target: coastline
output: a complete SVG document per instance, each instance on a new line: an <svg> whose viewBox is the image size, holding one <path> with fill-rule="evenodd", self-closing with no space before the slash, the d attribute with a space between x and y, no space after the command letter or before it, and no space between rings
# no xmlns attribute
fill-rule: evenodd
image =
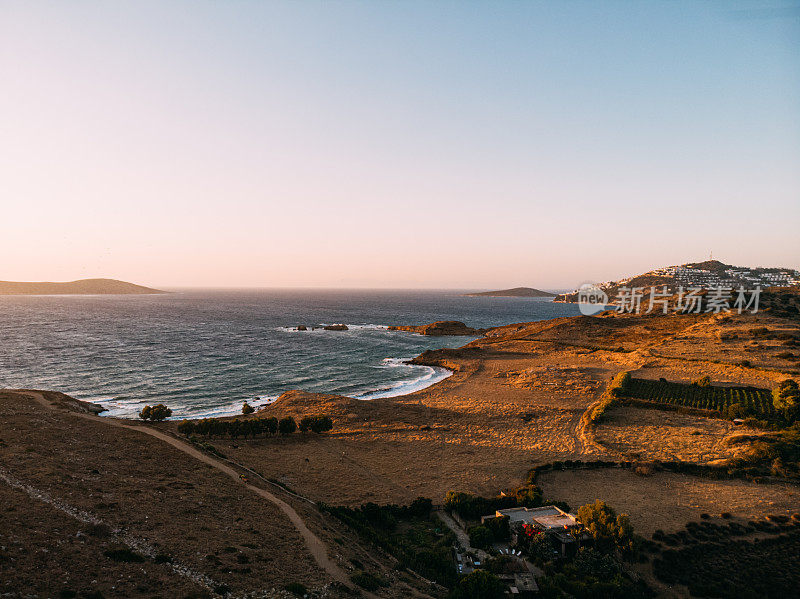
<svg viewBox="0 0 800 599"><path fill-rule="evenodd" d="M429 352L439 350L426 350L417 356L402 358L384 358L378 368L412 368L409 377L393 381L390 379L376 387L357 394L333 394L365 402L383 399L401 397L425 390L445 380L453 375L455 369L438 363L427 363L421 358ZM166 419L170 421L193 420L208 418L227 418L240 416L243 403L247 402L258 411L264 407L279 402L280 398L287 393L298 391L305 392L301 389L291 389L276 395L259 395L251 397L243 397L225 405L212 406L205 410L187 414L178 414ZM77 400L81 403L93 406L97 414L106 418L115 418L123 420L137 420L138 409L131 411L130 404L119 402L111 397L104 398ZM425 336L424 330L432 325L407 326L387 325L349 325L349 330L382 330L409 334L419 336ZM465 328L468 333L461 332L434 336L457 337L471 337L470 342L482 337L474 333L485 334L489 329L477 329ZM305 331L290 327L282 327L278 330L290 333L331 333L319 327L311 328ZM149 403L168 403L168 401L153 400Z"/></svg>
<svg viewBox="0 0 800 599"><path fill-rule="evenodd" d="M429 369L428 374L411 379L398 381L355 396L341 395L348 398L366 402L378 400L405 396L425 390L445 380L453 375L453 370L444 366L414 362L417 358L402 360L403 364L414 367ZM241 408L245 401L258 411L264 407L277 403L284 394L303 390L294 388L279 395L268 395L246 398L224 406L213 407L201 412L184 415L179 414L166 419L170 421L193 420L208 418L228 418L242 415ZM105 418L114 418L122 420L136 420L137 416L123 407L114 407L114 399L100 400L75 400L83 404L93 406L93 410L98 415ZM156 400L151 403L161 403Z"/></svg>

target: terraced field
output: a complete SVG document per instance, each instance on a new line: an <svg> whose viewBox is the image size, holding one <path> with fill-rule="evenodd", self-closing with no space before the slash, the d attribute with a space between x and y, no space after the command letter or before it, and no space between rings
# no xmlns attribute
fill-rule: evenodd
<svg viewBox="0 0 800 599"><path fill-rule="evenodd" d="M753 387L735 387L705 386L660 380L636 379L632 378L624 393L625 397L652 402L705 410L723 411L731 405L738 404L746 414L764 418L771 418L776 415L770 390Z"/></svg>

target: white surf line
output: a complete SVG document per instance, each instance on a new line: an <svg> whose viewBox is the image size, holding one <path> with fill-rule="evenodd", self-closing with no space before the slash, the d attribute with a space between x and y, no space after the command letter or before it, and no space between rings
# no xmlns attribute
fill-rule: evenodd
<svg viewBox="0 0 800 599"><path fill-rule="evenodd" d="M46 492L38 489L16 478L0 466L0 478L11 487L25 492L29 497L47 504L54 508L79 521L88 524L109 526L100 519L90 513L70 505L58 499L54 498ZM157 550L144 540L136 537L119 529L112 529L112 536L131 549L151 559L155 558L158 554ZM199 573L184 565L172 562L166 564L177 574L206 589L217 595L214 589L220 585L206 575Z"/></svg>

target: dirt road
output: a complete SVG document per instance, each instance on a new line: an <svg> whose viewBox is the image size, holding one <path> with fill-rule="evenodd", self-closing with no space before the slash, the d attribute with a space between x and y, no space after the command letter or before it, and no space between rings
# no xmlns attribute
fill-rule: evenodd
<svg viewBox="0 0 800 599"><path fill-rule="evenodd" d="M65 411L78 417L96 421L101 421L107 425L134 431L152 436L168 444L190 456L213 467L228 476L238 484L243 485L252 492L271 502L280 508L290 520L301 535L314 559L332 578L348 587L352 587L349 577L345 571L328 556L327 547L307 526L299 514L287 503L269 491L241 481L239 472L230 466L215 458L203 453L190 444L153 428L143 425L125 424L116 419L108 418L61 409L54 405L40 393L28 391L20 391L48 409ZM374 595L362 591L366 596L373 597Z"/></svg>

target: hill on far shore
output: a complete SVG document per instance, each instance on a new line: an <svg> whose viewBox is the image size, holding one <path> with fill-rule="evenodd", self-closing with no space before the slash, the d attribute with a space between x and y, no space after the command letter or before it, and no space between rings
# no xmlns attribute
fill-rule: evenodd
<svg viewBox="0 0 800 599"><path fill-rule="evenodd" d="M494 291L481 292L465 294L470 297L533 297L537 298L550 297L555 297L555 294L528 287L518 287L510 289Z"/></svg>
<svg viewBox="0 0 800 599"><path fill-rule="evenodd" d="M98 278L99 279L86 279L67 282L22 282L0 281L0 295L89 295L112 294L162 294L168 292L118 280Z"/></svg>

